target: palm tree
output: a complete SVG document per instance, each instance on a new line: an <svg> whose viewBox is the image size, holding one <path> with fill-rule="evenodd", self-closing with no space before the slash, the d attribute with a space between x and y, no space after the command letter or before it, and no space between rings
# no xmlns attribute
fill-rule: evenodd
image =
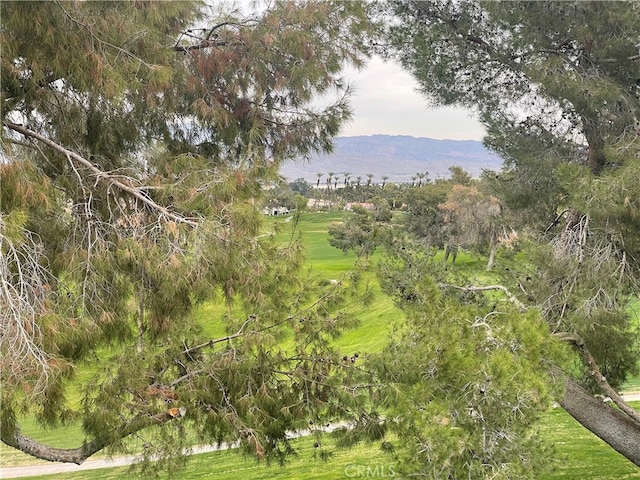
<svg viewBox="0 0 640 480"><path fill-rule="evenodd" d="M328 191L332 190L331 189L331 185L333 178L334 172L329 172L328 174L327 183Z"/></svg>
<svg viewBox="0 0 640 480"><path fill-rule="evenodd" d="M320 178L325 174L321 173L318 173L320 172L316 173L317 178L316 189L319 189Z"/></svg>
<svg viewBox="0 0 640 480"><path fill-rule="evenodd" d="M349 184L349 182L351 175L351 174L347 172L345 172L343 173L344 179L344 185L346 188Z"/></svg>
<svg viewBox="0 0 640 480"><path fill-rule="evenodd" d="M357 176L356 179L356 186L359 187L360 187L362 178L361 176Z"/></svg>
<svg viewBox="0 0 640 480"><path fill-rule="evenodd" d="M370 173L368 173L366 174L368 178L367 183L367 187L370 187L372 182L372 178L374 177L374 174Z"/></svg>
<svg viewBox="0 0 640 480"><path fill-rule="evenodd" d="M382 186L381 184L382 189L384 189L386 182L386 181L389 177L385 175L383 175L382 178Z"/></svg>

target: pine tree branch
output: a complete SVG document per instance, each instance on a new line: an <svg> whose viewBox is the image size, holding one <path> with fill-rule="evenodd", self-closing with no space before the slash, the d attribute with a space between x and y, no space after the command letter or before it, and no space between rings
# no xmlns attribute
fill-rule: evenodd
<svg viewBox="0 0 640 480"><path fill-rule="evenodd" d="M572 333L559 333L555 335L560 339L571 343L578 351L585 365L603 393L605 393L620 409L624 413L640 424L640 413L626 403L622 397L608 382L605 376L601 373L597 364L593 356L586 345L583 339L577 335Z"/></svg>
<svg viewBox="0 0 640 480"><path fill-rule="evenodd" d="M217 36L216 31L221 28L227 26L241 26L242 24L231 22L222 22L209 29L207 34L204 38L191 34L191 30L183 33L172 48L172 50L183 53L185 53L196 50L206 49L212 47L220 47L229 45L228 42L220 40ZM180 45L179 42L184 37L190 37L196 39L198 42L188 45ZM205 28L203 31L207 31Z"/></svg>
<svg viewBox="0 0 640 480"><path fill-rule="evenodd" d="M527 311L527 306L524 304L516 297L505 287L501 285L477 286L461 286L449 284L438 284L438 288L450 288L459 290L467 292L479 292L495 290L499 290L503 292L509 299L513 303L517 306L519 310L523 311Z"/></svg>
<svg viewBox="0 0 640 480"><path fill-rule="evenodd" d="M20 427L16 424L9 425L5 422L0 433L0 438L5 444L36 458L53 462L81 464L90 457L116 441L123 439L132 434L149 427L166 423L183 414L179 409L170 409L164 412L151 416L137 416L113 430L95 438L81 447L66 449L48 446L22 434Z"/></svg>
<svg viewBox="0 0 640 480"><path fill-rule="evenodd" d="M245 334L244 330L247 325L254 317L248 319L240 328L235 334L228 335L224 337L213 339L198 345L185 349L182 353L185 355L190 355L204 348L209 348L213 346L218 343L226 342L239 337Z"/></svg>
<svg viewBox="0 0 640 480"><path fill-rule="evenodd" d="M130 51L108 42L96 35L91 27L72 16L64 7L61 1L54 2L61 8L67 18L80 27L85 29L89 34L98 44L103 45L115 50L120 54L121 53L133 59L148 68L152 70L155 66L148 63Z"/></svg>
<svg viewBox="0 0 640 480"><path fill-rule="evenodd" d="M174 220L179 223L183 223L194 227L198 226L198 222L194 220L172 212L165 207L158 204L146 195L143 194L141 189L127 184L117 179L112 175L101 170L88 160L73 151L69 150L48 138L38 133L23 126L5 120L4 124L6 127L34 140L41 142L56 151L66 156L75 169L74 163L81 165L89 169L96 177L97 181L103 181L119 189L128 193L158 213Z"/></svg>

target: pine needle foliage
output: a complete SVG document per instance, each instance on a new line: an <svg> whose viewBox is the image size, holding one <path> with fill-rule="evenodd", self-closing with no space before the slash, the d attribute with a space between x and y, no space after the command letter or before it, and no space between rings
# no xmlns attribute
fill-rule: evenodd
<svg viewBox="0 0 640 480"><path fill-rule="evenodd" d="M640 465L637 445L640 438L640 417L615 391L627 377L636 373L639 343L638 331L628 307L637 294L640 277L637 190L637 178L640 155L640 65L638 25L640 13L637 2L567 2L545 1L501 2L400 1L380 3L381 13L387 16L385 53L397 59L416 77L425 96L438 105L453 105L473 108L488 130L484 143L504 157L504 171L484 173L483 187L510 209L512 226L521 233L520 254L504 260L497 279L503 291L522 299L522 308L538 310L549 333L573 346L573 362L556 365L567 374L567 393L558 402L584 425L635 464ZM620 417L588 395L585 389L611 397L624 414ZM459 286L455 293L469 294L478 287ZM589 403L593 407L586 416L580 415Z"/></svg>
<svg viewBox="0 0 640 480"><path fill-rule="evenodd" d="M360 2L276 2L267 8L246 13L222 5L218 10L203 2L52 2L2 2L2 158L0 162L0 251L2 346L2 441L43 459L80 463L98 451L123 452L133 448L129 437L138 438L143 448L142 471L178 468L191 431L202 443L238 441L257 458L290 454L286 433L345 413L354 396L345 387L350 369L342 363L331 341L355 320L337 312L347 290L331 285L322 287L304 276L302 250L298 237L283 245L263 233L259 204L264 182L274 180L282 160L331 149L331 139L349 117L348 87L340 75L346 64L361 65L366 55L367 5ZM44 426L78 419L87 437L83 445L65 450L35 443L21 434L16 418L24 412L34 414ZM207 338L191 311L205 302L226 303L226 313L207 320L226 333L223 338ZM79 367L99 365L98 373L83 386L79 409L66 402L68 387Z"/></svg>
<svg viewBox="0 0 640 480"><path fill-rule="evenodd" d="M490 298L483 294L464 293L452 295L438 287L443 281L455 282L450 273L438 266L418 243L414 248L406 243L400 248L386 250L385 260L379 268L382 286L407 314L407 326L396 333L382 353L372 360L372 367L380 376L379 403L384 412L389 433L387 447L394 452L399 471L408 475L423 475L429 478L533 478L544 470L549 449L537 434L537 426L541 415L547 410L558 387L550 373L550 366L557 362L563 362L566 354L562 344L551 336L537 311L523 312L507 299Z"/></svg>

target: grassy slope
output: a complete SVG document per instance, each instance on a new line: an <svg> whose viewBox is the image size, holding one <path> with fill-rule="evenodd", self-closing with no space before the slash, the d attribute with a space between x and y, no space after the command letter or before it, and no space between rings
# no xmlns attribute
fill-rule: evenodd
<svg viewBox="0 0 640 480"><path fill-rule="evenodd" d="M541 427L542 434L553 441L555 450L555 461L553 465L553 471L539 478L546 480L578 480L587 479L594 480L617 479L640 479L640 469L609 447L601 440L585 429L560 408L550 411ZM635 409L640 409L640 402L632 402Z"/></svg>
<svg viewBox="0 0 640 480"><path fill-rule="evenodd" d="M344 471L350 465L369 466L373 468L393 465L393 460L380 452L377 447L364 445L353 449L337 451L330 462L326 463L315 457L317 453L310 439L300 439L299 444L300 454L283 468L276 466L265 466L235 452L221 452L199 455L194 458L180 477L187 479L219 477L232 479L289 478L314 478L321 479L344 478L353 470ZM629 462L611 450L599 440L579 425L562 410L554 410L546 417L541 431L556 444L557 457L561 459L554 472L542 478L548 479L598 479L631 478L640 480L640 472ZM299 226L304 235L309 261L314 273L330 279L340 278L340 274L350 268L354 259L353 255L344 255L336 249L330 247L326 239L326 230L329 223L343 218L341 213L304 214ZM377 295L374 307L365 311L354 305L363 321L360 327L348 332L339 341L339 345L348 352L364 352L378 350L383 345L388 331L393 322L402 319L402 313L384 295ZM50 444L65 447L77 446L83 439L77 428L63 428L44 432L31 421L27 420L23 427L24 432ZM225 307L208 305L197 311L197 316L207 327L207 332L213 336L225 334L214 320L224 313ZM0 450L0 465L6 466L41 462L1 445ZM108 470L81 472L74 474L64 474L65 479L96 478L120 478L127 469L108 469ZM462 254L457 261L458 269L476 266L476 260ZM50 479L63 478L57 475L42 477Z"/></svg>
<svg viewBox="0 0 640 480"><path fill-rule="evenodd" d="M389 478L398 466L392 457L380 451L377 444L360 445L351 449L335 451L328 463L320 459L313 445L314 440L305 438L295 441L299 453L284 466L260 463L235 451L216 452L194 456L188 464L185 470L180 472L180 478L185 480L209 478L223 478L227 480L309 479L324 480L353 477L359 466L364 474L369 466L369 472L378 472L378 478L384 470ZM552 471L539 477L543 480L604 480L615 479L640 480L640 471L629 462L608 448L559 408L550 412L541 427L543 433L555 441L555 455L559 460L550 465ZM127 476L127 468L114 468L104 470L31 477L52 480L75 480L99 478L107 480L114 480Z"/></svg>

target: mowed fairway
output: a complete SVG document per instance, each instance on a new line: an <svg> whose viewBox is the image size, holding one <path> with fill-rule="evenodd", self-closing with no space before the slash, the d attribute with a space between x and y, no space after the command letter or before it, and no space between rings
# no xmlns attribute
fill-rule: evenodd
<svg viewBox="0 0 640 480"><path fill-rule="evenodd" d="M365 308L356 300L346 309L351 313L357 315L361 322L358 327L345 331L342 337L337 341L337 345L347 354L374 352L378 351L384 346L388 334L393 326L401 322L404 317L403 312L394 305L391 299L381 292L373 270L361 280L367 282L374 295L373 303L369 308ZM313 275L332 281L339 281L345 273L353 268L356 257L352 252L345 254L340 250L331 246L328 241L328 228L331 223L343 221L344 216L343 212L320 212L302 214L295 229L302 234L308 264ZM268 223L279 223L283 227L278 235L285 242L292 236L290 221L280 217ZM375 254L371 261L374 266L376 259Z"/></svg>
<svg viewBox="0 0 640 480"><path fill-rule="evenodd" d="M283 465L263 463L232 450L195 455L176 478L185 479L219 478L233 480L272 479L337 479L373 477L398 477L399 466L391 455L381 452L379 443L363 444L351 449L332 450L332 439L326 436L320 448L314 447L314 438L301 438L294 441L299 453ZM551 479L599 480L612 479L640 479L640 471L633 465L579 425L561 409L552 409L544 419L540 428L543 435L555 443L554 452L548 460L553 470L538 478ZM395 307L390 299L381 293L373 274L364 281L370 281L375 294L372 305L366 309L356 301L348 307L361 318L361 323L338 340L338 346L346 352L363 354L381 349L392 326L403 319L402 312ZM356 257L352 254L345 255L328 244L327 229L330 223L341 220L343 213L309 213L302 215L297 227L302 233L307 252L307 261L314 274L330 280L337 280L352 267ZM79 428L62 428L44 432L28 418L23 427L25 433L59 447L76 447L83 441ZM61 479L118 479L127 475L127 467L105 469L32 477L52 480ZM207 305L195 312L209 334L225 334L217 320L224 312L225 306ZM2 445L0 449L0 466L43 463ZM291 226L281 218L268 220L267 229L275 221L284 222L283 229L277 236L284 241L291 237ZM320 458L320 450L332 452L328 462ZM466 268L466 262L461 262L458 268Z"/></svg>

